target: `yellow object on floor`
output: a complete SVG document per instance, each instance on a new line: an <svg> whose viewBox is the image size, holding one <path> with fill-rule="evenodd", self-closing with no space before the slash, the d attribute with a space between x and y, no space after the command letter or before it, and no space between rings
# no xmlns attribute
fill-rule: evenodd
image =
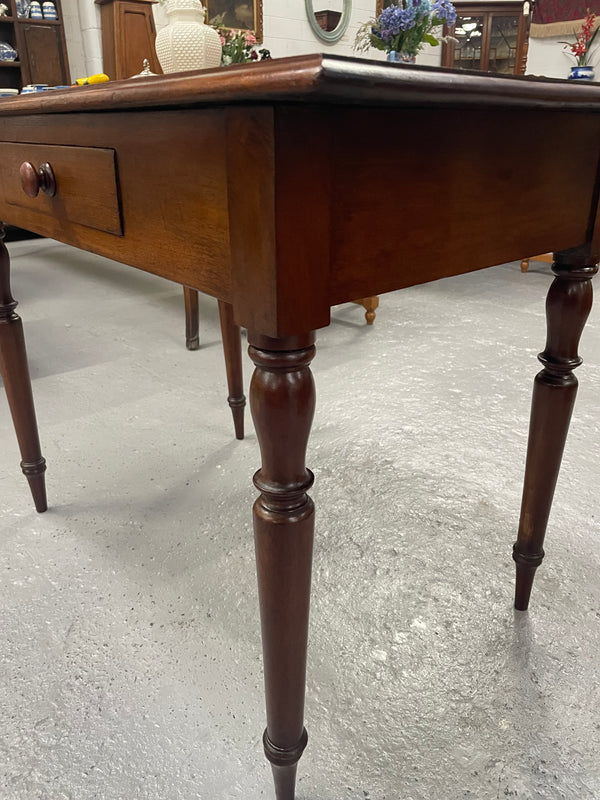
<svg viewBox="0 0 600 800"><path fill-rule="evenodd" d="M100 83L109 81L109 77L104 73L100 73L85 78L81 78L76 80L76 85L87 85Z"/></svg>

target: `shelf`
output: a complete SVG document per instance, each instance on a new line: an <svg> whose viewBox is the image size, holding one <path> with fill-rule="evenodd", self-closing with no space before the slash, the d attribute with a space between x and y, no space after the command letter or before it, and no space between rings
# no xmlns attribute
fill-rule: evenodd
<svg viewBox="0 0 600 800"><path fill-rule="evenodd" d="M13 68L20 68L22 64L18 61L14 61L0 60L0 68L6 67Z"/></svg>
<svg viewBox="0 0 600 800"><path fill-rule="evenodd" d="M16 22L17 18L15 17L7 16L3 16L1 17L0 18L0 24L5 23L12 23Z"/></svg>
<svg viewBox="0 0 600 800"><path fill-rule="evenodd" d="M16 18L15 21L18 24L28 24L44 26L56 26L61 24L61 20L47 20L43 19L21 18Z"/></svg>

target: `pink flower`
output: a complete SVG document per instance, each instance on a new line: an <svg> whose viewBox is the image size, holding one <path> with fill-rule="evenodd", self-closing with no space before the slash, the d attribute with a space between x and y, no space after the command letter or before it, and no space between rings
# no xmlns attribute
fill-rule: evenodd
<svg viewBox="0 0 600 800"><path fill-rule="evenodd" d="M246 33L245 36L245 44L248 46L253 46L257 44L256 36L252 33Z"/></svg>
<svg viewBox="0 0 600 800"><path fill-rule="evenodd" d="M226 43L226 40L224 36L222 35L220 35L221 46L222 45L223 47Z"/></svg>

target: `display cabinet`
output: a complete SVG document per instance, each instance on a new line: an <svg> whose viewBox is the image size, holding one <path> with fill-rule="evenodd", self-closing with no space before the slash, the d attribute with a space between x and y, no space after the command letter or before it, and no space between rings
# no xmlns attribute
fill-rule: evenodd
<svg viewBox="0 0 600 800"><path fill-rule="evenodd" d="M452 38L443 44L442 57L442 66L508 74L524 74L526 65L532 3L527 0L516 2L507 1L486 3L456 2L457 20L453 27L444 29L444 33Z"/></svg>
<svg viewBox="0 0 600 800"><path fill-rule="evenodd" d="M57 19L34 19L18 16L15 0L1 0L9 8L8 15L0 17L0 41L8 42L17 52L17 58L13 61L0 60L0 87L20 89L25 85L33 83L41 83L51 85L65 85L70 83L70 76L60 0L53 0L57 14Z"/></svg>

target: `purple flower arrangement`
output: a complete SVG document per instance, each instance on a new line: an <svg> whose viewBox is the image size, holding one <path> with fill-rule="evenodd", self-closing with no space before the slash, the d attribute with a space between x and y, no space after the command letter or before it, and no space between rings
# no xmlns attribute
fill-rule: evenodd
<svg viewBox="0 0 600 800"><path fill-rule="evenodd" d="M456 9L449 0L397 0L397 2L385 8L377 18L366 23L359 28L355 43L355 50L366 51L372 47L389 53L394 51L413 58L425 43L435 46L439 44L440 39L432 34L433 29L443 24L453 25L456 19Z"/></svg>

